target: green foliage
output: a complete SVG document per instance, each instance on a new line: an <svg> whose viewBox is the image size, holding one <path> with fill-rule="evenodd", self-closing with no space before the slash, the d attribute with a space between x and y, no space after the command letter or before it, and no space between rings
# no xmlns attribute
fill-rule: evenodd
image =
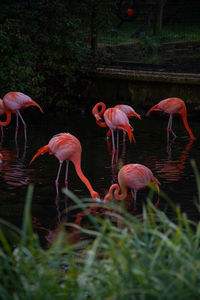
<svg viewBox="0 0 200 300"><path fill-rule="evenodd" d="M0 70L0 74L1 80L0 85L1 97L9 91L14 90L24 92L33 97L34 100L47 98L51 103L53 98L58 98L65 96L74 83L81 74L80 70L83 65L90 65L90 51L87 38L90 29L92 5L95 5L98 12L96 20L96 26L101 27L105 25L106 16L105 11L109 10L109 5L103 6L106 1L99 1L102 3L97 5L92 0L78 1L60 0L54 1L50 0L18 1L10 0L1 2L0 19L0 47L1 51Z"/></svg>

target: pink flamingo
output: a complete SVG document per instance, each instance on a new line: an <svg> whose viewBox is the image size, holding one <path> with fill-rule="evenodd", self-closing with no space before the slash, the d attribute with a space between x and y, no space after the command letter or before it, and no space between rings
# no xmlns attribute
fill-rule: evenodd
<svg viewBox="0 0 200 300"><path fill-rule="evenodd" d="M5 126L9 124L11 120L11 113L15 113L16 115L16 133L15 137L17 138L17 134L19 125L18 123L20 122L18 120L20 116L20 118L24 126L24 130L25 140L27 139L26 132L27 125L26 124L20 112L20 110L30 106L37 106L40 110L42 113L43 111L39 104L37 103L28 96L20 92L8 92L3 98L3 104L5 112L7 116L7 118L5 122L0 121L0 125Z"/></svg>
<svg viewBox="0 0 200 300"><path fill-rule="evenodd" d="M138 114L136 112L131 106L122 104L118 104L120 105L117 105L113 108L117 108L124 112L127 116L129 118L136 117L140 119L141 121L141 116ZM105 104L103 102L99 102L103 104L102 107L101 111L99 113L98 108L97 106L97 110L95 107L93 108L94 112L93 114L96 116L97 115L99 115L100 118L103 114L103 108ZM107 138L110 138L111 134L111 130L109 129L107 133ZM97 102L96 106L98 104ZM125 130L124 133L126 133ZM99 125L98 122L97 124Z"/></svg>
<svg viewBox="0 0 200 300"><path fill-rule="evenodd" d="M137 191L146 187L150 183L154 183L157 189L157 190L159 194L159 186L160 182L155 178L151 170L145 166L141 164L128 164L123 166L120 170L118 174L118 183L120 184L112 184L108 192L104 198L104 201L108 201L112 200L113 190L114 192L114 197L118 200L122 200L126 198L127 196L127 188L131 189L133 198L135 202L136 200L136 195ZM120 195L120 191L121 189L121 193Z"/></svg>
<svg viewBox="0 0 200 300"><path fill-rule="evenodd" d="M159 111L164 112L169 114L169 120L167 128L167 133L171 132L172 133L175 138L176 136L172 129L172 124L173 114L180 114L181 116L185 127L188 132L191 139L194 140L194 136L192 132L189 127L187 119L187 113L186 106L183 100L179 98L173 97L175 98L168 98L159 102L159 103L155 105L148 111L146 115L150 115L148 114L152 111Z"/></svg>
<svg viewBox="0 0 200 300"><path fill-rule="evenodd" d="M84 175L81 168L81 156L82 148L80 143L78 139L74 136L69 133L61 133L56 135L49 141L48 145L46 145L39 149L38 151L32 159L30 163L30 164L34 161L36 157L47 152L51 155L53 155L58 159L60 163L55 183L56 185L57 195L58 193L58 184L61 168L64 160L66 162L65 185L68 186L68 170L69 160L73 163L76 170L77 174L79 177L81 179L88 189L90 193L92 198L98 201L100 198L99 194L95 191L93 189L89 181Z"/></svg>
<svg viewBox="0 0 200 300"><path fill-rule="evenodd" d="M111 130L113 150L115 150L114 131L117 131L117 147L118 149L119 131L119 130L123 130L127 132L129 137L130 143L133 139L135 143L135 139L132 133L133 129L130 124L127 116L124 112L117 108L110 108L106 109L106 105L102 102L98 102L93 108L92 112L94 116L96 119L96 123L101 127L107 127ZM101 116L103 115L105 122L101 122ZM101 111L99 113L99 107L101 107Z"/></svg>

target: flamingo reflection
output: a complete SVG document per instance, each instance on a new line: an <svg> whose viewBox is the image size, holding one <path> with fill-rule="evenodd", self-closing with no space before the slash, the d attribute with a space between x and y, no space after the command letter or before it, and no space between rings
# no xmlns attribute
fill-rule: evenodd
<svg viewBox="0 0 200 300"><path fill-rule="evenodd" d="M23 161L18 159L18 156L16 151L10 150L4 148L0 150L3 157L3 161L0 165L0 169L1 175L2 177L9 186L20 186L28 184L30 180L30 174L29 170L25 168Z"/></svg>
<svg viewBox="0 0 200 300"><path fill-rule="evenodd" d="M109 140L107 140L107 145L108 151L112 158L111 159L112 178L112 183L116 183L117 181L118 172L121 166L124 165L125 157L125 149L126 151L125 145L124 138L123 140L123 144L121 154L119 157L119 149L115 150L117 151L112 151L111 141Z"/></svg>
<svg viewBox="0 0 200 300"><path fill-rule="evenodd" d="M37 229L42 230L48 232L52 231L50 229L43 226L41 224L38 218L34 216L32 216L32 225L34 229Z"/></svg>
<svg viewBox="0 0 200 300"><path fill-rule="evenodd" d="M186 161L189 155L189 151L191 148L193 144L194 139L190 139L183 150L180 155L177 159L172 159L172 146L173 146L175 142L175 138L168 143L167 147L168 151L168 155L167 159L155 160L155 164L153 169L160 173L159 174L160 178L162 178L167 182L179 181L181 176L184 172Z"/></svg>

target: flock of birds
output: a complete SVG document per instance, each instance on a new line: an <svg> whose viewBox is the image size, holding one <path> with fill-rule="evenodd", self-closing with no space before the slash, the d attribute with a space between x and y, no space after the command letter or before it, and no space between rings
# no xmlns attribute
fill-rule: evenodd
<svg viewBox="0 0 200 300"><path fill-rule="evenodd" d="M100 201L100 194L94 190L90 182L81 169L81 158L82 148L80 142L76 137L69 133L59 133L51 138L48 144L39 149L30 162L30 164L40 155L48 152L50 155L54 155L59 161L59 166L57 176L55 182L57 193L59 188L59 180L61 168L64 161L66 162L65 185L68 189L68 174L69 160L73 163L78 176L86 186L89 191L92 198L96 201ZM92 113L96 119L96 123L101 127L108 127L107 138L112 138L112 151L115 152L119 144L119 131L122 130L124 139L127 133L130 142L135 140L133 133L133 128L129 122L129 118L134 117L141 119L140 115L136 113L134 109L128 105L120 105L110 108L106 108L106 106L103 102L99 102L92 108ZM159 187L160 183L149 168L141 164L134 163L136 164L126 164L118 171L118 182L111 185L108 192L104 197L104 201L111 201L114 193L115 199L121 200L127 198L128 189L130 189L132 197L136 202L136 195L137 191L146 187L150 183L154 184L159 195ZM25 140L27 139L27 135L26 130L27 126L22 116L20 111L30 106L35 106L39 108L42 113L43 111L39 104L26 95L20 92L8 92L0 101L0 116L7 114L6 115L6 121L0 121L1 131L3 136L3 127L9 124L11 120L11 115L13 112L16 116L16 126L15 137L17 140L17 136L20 118L23 124ZM176 97L163 100L151 108L146 115L153 111L159 111L169 114L169 120L167 128L167 132L168 138L170 133L175 137L177 136L172 129L172 120L174 114L180 114L184 125L189 135L191 140L194 140L194 136L188 124L186 107L184 101ZM114 131L117 133L117 143L115 143ZM3 163L3 156L0 152L0 163Z"/></svg>

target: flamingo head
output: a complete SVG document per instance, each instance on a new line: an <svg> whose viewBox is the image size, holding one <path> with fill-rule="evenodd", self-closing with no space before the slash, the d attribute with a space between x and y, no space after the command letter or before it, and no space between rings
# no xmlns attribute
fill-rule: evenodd
<svg viewBox="0 0 200 300"><path fill-rule="evenodd" d="M109 192L105 195L104 200L104 202L109 201L111 201L111 196Z"/></svg>
<svg viewBox="0 0 200 300"><path fill-rule="evenodd" d="M92 115L93 114L97 121L101 120L101 116L102 116L106 108L106 106L103 102L99 102L93 107L92 111ZM100 107L100 111L99 109Z"/></svg>
<svg viewBox="0 0 200 300"><path fill-rule="evenodd" d="M91 196L96 202L100 202L100 198L99 194L95 191L93 191L91 192Z"/></svg>
<svg viewBox="0 0 200 300"><path fill-rule="evenodd" d="M94 113L94 116L98 122L100 120L103 119L96 113L95 115Z"/></svg>
<svg viewBox="0 0 200 300"><path fill-rule="evenodd" d="M155 105L151 108L150 108L146 114L147 117L150 113L150 112L155 111L162 111L159 107L159 105L157 104Z"/></svg>

